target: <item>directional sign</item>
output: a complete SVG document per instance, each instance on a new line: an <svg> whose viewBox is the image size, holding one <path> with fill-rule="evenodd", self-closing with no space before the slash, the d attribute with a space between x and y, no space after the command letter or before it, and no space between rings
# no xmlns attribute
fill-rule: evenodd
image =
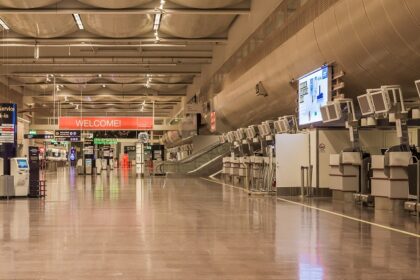
<svg viewBox="0 0 420 280"><path fill-rule="evenodd" d="M61 142L81 142L81 138L80 136L64 137L56 137L58 136L55 137L56 141Z"/></svg>
<svg viewBox="0 0 420 280"><path fill-rule="evenodd" d="M79 130L56 130L55 132L55 136L58 137L80 137L81 135L81 131Z"/></svg>
<svg viewBox="0 0 420 280"><path fill-rule="evenodd" d="M24 139L39 139L43 140L54 139L54 135L52 134L24 134Z"/></svg>

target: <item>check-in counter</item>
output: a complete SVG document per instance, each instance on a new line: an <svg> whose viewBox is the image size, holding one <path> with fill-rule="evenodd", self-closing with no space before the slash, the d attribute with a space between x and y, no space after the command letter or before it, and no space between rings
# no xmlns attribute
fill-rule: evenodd
<svg viewBox="0 0 420 280"><path fill-rule="evenodd" d="M239 169L240 165L239 160L238 158L233 158L233 156L230 160L230 172L229 172L232 177L239 176Z"/></svg>
<svg viewBox="0 0 420 280"><path fill-rule="evenodd" d="M329 163L330 167L330 187L332 190L336 190L344 192L355 192L359 191L360 173L360 168L362 164L362 157L360 152L343 152L340 154L331 154Z"/></svg>
<svg viewBox="0 0 420 280"><path fill-rule="evenodd" d="M222 161L223 161L223 164L222 175L226 176L229 175L230 169L230 157L224 157Z"/></svg>
<svg viewBox="0 0 420 280"><path fill-rule="evenodd" d="M250 162L250 157L246 157L246 156L244 157L240 157L239 160L239 176L242 177L249 177L248 170L249 172Z"/></svg>
<svg viewBox="0 0 420 280"><path fill-rule="evenodd" d="M383 197L395 199L408 199L408 170L407 170L411 157L411 152L390 152L385 155L376 155L372 156L372 164L371 169L373 170L373 174L371 180L372 195L376 197Z"/></svg>
<svg viewBox="0 0 420 280"><path fill-rule="evenodd" d="M250 160L252 166L251 170L252 174L251 174L253 179L262 179L263 177L264 158L265 157L259 156L252 156Z"/></svg>

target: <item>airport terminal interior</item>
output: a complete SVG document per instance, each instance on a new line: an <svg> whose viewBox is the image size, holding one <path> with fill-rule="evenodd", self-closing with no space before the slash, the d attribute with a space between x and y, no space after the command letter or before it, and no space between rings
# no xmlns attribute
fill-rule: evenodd
<svg viewBox="0 0 420 280"><path fill-rule="evenodd" d="M290 279L309 280L349 279L420 280L420 0L0 0L0 279L33 280L37 279L242 280Z"/></svg>

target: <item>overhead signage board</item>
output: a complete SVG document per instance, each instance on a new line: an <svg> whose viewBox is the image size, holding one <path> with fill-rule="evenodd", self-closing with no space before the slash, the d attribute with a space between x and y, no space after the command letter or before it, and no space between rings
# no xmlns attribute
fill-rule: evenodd
<svg viewBox="0 0 420 280"><path fill-rule="evenodd" d="M17 122L17 105L10 103L1 103L0 106L0 144L4 144L8 143L15 144L17 143L17 130L16 126Z"/></svg>
<svg viewBox="0 0 420 280"><path fill-rule="evenodd" d="M306 126L312 124L322 122L321 107L327 104L330 99L331 91L331 70L329 66L324 66L300 78L299 79L299 126Z"/></svg>
<svg viewBox="0 0 420 280"><path fill-rule="evenodd" d="M200 104L194 103L190 103L185 105L185 114L200 114L202 111L202 105Z"/></svg>
<svg viewBox="0 0 420 280"><path fill-rule="evenodd" d="M153 117L59 117L59 129L62 130L153 130Z"/></svg>
<svg viewBox="0 0 420 280"><path fill-rule="evenodd" d="M80 137L81 135L81 131L79 130L56 130L55 132L55 136L58 137Z"/></svg>
<svg viewBox="0 0 420 280"><path fill-rule="evenodd" d="M61 142L81 142L81 138L80 136L58 137L56 135L55 139L56 141Z"/></svg>
<svg viewBox="0 0 420 280"><path fill-rule="evenodd" d="M54 139L54 135L52 134L24 134L24 139L38 139L45 140Z"/></svg>

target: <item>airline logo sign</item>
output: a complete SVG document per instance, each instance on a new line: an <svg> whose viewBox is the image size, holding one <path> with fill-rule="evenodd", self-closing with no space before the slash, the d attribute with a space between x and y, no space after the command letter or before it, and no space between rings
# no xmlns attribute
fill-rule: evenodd
<svg viewBox="0 0 420 280"><path fill-rule="evenodd" d="M91 130L153 130L153 118L149 117L82 117L59 117L59 129Z"/></svg>

